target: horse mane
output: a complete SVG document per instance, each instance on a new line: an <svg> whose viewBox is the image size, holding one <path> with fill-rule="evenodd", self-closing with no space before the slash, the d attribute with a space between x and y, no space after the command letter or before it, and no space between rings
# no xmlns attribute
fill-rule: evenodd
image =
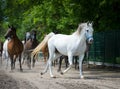
<svg viewBox="0 0 120 89"><path fill-rule="evenodd" d="M81 23L80 25L79 23L77 30L72 34L75 35L79 36L81 34L82 28L87 24L85 23Z"/></svg>

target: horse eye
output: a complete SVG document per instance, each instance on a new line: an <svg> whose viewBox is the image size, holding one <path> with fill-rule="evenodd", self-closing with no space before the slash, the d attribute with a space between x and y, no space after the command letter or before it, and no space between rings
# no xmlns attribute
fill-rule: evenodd
<svg viewBox="0 0 120 89"><path fill-rule="evenodd" d="M88 32L90 30L85 30Z"/></svg>

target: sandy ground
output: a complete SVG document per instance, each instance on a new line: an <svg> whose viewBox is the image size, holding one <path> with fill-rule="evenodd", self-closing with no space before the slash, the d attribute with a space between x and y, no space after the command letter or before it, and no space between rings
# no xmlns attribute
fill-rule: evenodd
<svg viewBox="0 0 120 89"><path fill-rule="evenodd" d="M113 71L113 69L109 69L105 68L104 69L98 68L89 68L89 69L84 67L83 72L85 78L84 79L80 79L79 76L79 71L73 68L68 72L66 74L62 75L61 74L57 72L57 67L59 66L53 67L54 74L55 74L57 78L50 78L49 73L49 71L45 74L41 76L40 73L44 68L46 64L45 64L42 60L37 62L35 68L31 70L29 70L27 66L24 63L23 68L23 72L20 72L19 67L19 63L16 63L16 68L12 73L10 69L10 64L7 70L5 68L5 62L2 63L2 65L0 65L0 89L120 89L120 69L117 69ZM64 64L62 67L62 70L64 70Z"/></svg>

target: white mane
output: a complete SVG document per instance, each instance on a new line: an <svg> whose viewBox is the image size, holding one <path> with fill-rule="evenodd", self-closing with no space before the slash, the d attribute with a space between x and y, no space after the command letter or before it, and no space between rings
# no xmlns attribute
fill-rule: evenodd
<svg viewBox="0 0 120 89"><path fill-rule="evenodd" d="M78 35L79 36L80 35L82 30L83 30L83 27L87 26L87 23L83 23L79 24L79 25L77 29L73 34L74 35Z"/></svg>

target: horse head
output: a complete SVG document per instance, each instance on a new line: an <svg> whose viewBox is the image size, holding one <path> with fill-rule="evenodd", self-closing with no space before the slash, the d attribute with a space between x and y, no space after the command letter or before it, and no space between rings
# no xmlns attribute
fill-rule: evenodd
<svg viewBox="0 0 120 89"><path fill-rule="evenodd" d="M11 26L7 26L9 27L8 30L5 35L5 38L7 39L11 38L10 39L14 37L15 35L16 37L16 29L13 25Z"/></svg>
<svg viewBox="0 0 120 89"><path fill-rule="evenodd" d="M30 32L26 32L25 37L25 42L29 40L30 38L31 40L31 33Z"/></svg>
<svg viewBox="0 0 120 89"><path fill-rule="evenodd" d="M88 22L87 23L83 23L79 24L78 28L76 32L77 34L81 36L81 35L85 36L85 38L88 44L92 44L93 40L93 23L91 22L92 23Z"/></svg>
<svg viewBox="0 0 120 89"><path fill-rule="evenodd" d="M37 32L34 30L32 30L31 33L31 38L32 40L36 40L36 36Z"/></svg>
<svg viewBox="0 0 120 89"><path fill-rule="evenodd" d="M87 22L85 28L85 33L86 39L88 43L88 44L92 44L93 42L93 22L89 23L91 22Z"/></svg>

